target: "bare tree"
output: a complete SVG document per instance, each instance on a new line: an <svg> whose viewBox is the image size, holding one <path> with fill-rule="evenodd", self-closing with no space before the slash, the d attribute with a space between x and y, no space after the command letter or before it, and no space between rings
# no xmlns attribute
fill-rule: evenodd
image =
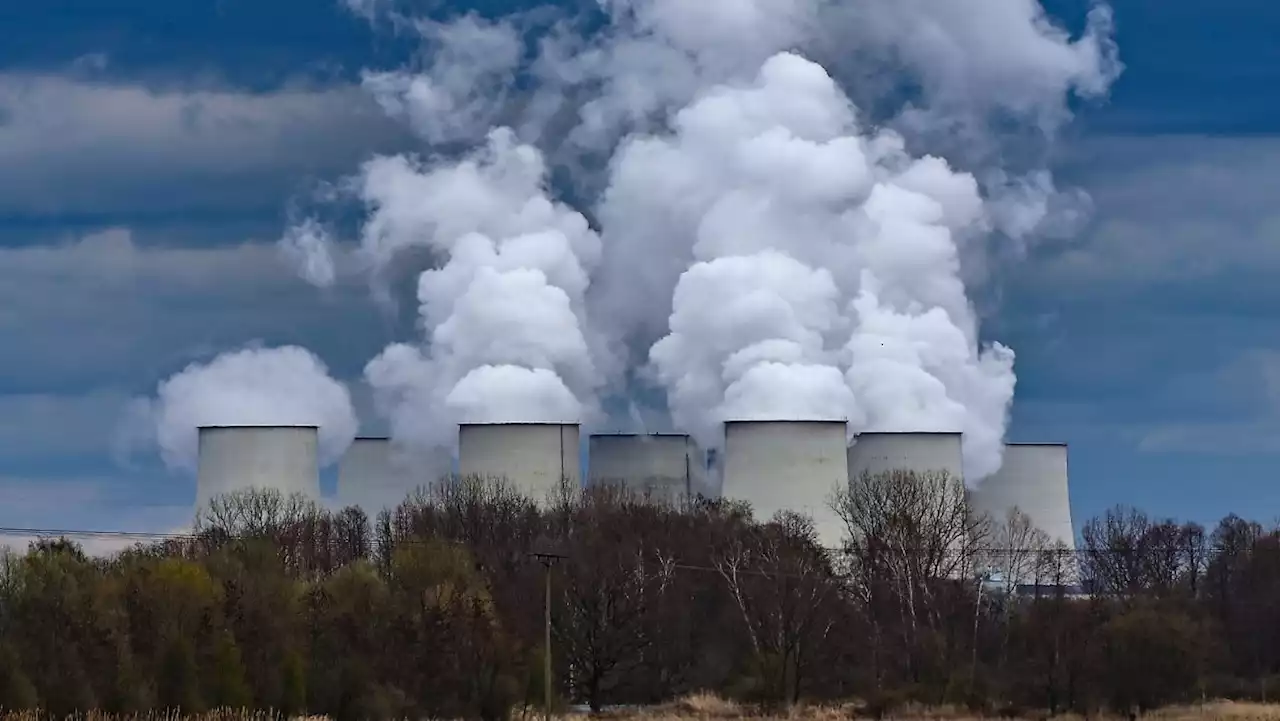
<svg viewBox="0 0 1280 721"><path fill-rule="evenodd" d="M1182 556L1182 565L1185 570L1185 576L1189 592L1192 597L1196 597L1200 592L1201 580L1205 573L1209 558L1208 540L1203 526L1193 522L1187 522L1182 526L1180 534L1180 549Z"/></svg>
<svg viewBox="0 0 1280 721"><path fill-rule="evenodd" d="M1085 579L1094 593L1115 596L1130 596L1141 590L1143 581L1142 546L1146 535L1152 524L1147 515L1136 509L1124 506L1117 506L1107 511L1101 518L1094 518L1087 522L1081 532L1084 541L1083 568Z"/></svg>
<svg viewBox="0 0 1280 721"><path fill-rule="evenodd" d="M285 568L294 573L307 573L331 569L333 565L330 550L328 514L315 502L302 493L284 494L272 488L247 488L214 496L197 511L194 524L195 534L209 539L246 538L271 540L278 552Z"/></svg>
<svg viewBox="0 0 1280 721"><path fill-rule="evenodd" d="M1015 598L1020 587L1038 579L1046 552L1054 545L1048 534L1034 525L1030 517L1016 506L1007 510L1005 517L990 524L990 540L978 555L986 569L998 580L1000 591L992 605L999 611L996 620L999 630L999 654L997 664L1002 671L1007 661L1010 630L1010 619L1015 607ZM983 605L975 603L973 634L975 640L971 660L971 669L977 669L977 641ZM983 600L980 586L978 601Z"/></svg>
<svg viewBox="0 0 1280 721"><path fill-rule="evenodd" d="M755 658L764 698L791 704L799 700L812 658L829 637L837 617L835 613L836 587L825 552L819 545L812 520L800 514L780 512L770 522L760 526L747 526L716 553L715 563L741 616Z"/></svg>
<svg viewBox="0 0 1280 721"><path fill-rule="evenodd" d="M595 711L600 710L608 695L626 687L654 640L647 619L654 612L672 574L671 561L661 553L664 510L644 503L622 486L610 485L578 491L573 498L565 497L557 511L567 519L566 559L561 565L562 610L554 623L565 657L573 669L572 688Z"/></svg>
<svg viewBox="0 0 1280 721"><path fill-rule="evenodd" d="M1080 564L1077 552L1065 543L1059 539L1043 550L1038 556L1032 581L1038 597L1041 593L1041 589L1047 588L1060 595L1066 588L1077 585L1080 581Z"/></svg>
<svg viewBox="0 0 1280 721"><path fill-rule="evenodd" d="M1173 520L1153 521L1143 512L1118 505L1099 518L1091 519L1083 528L1085 575L1095 592L1115 596L1130 598L1141 595L1163 597L1178 593L1193 593L1206 561L1204 530L1193 524L1179 524Z"/></svg>
<svg viewBox="0 0 1280 721"><path fill-rule="evenodd" d="M879 659L887 628L895 624L908 675L918 682L927 663L937 665L938 651L925 646L942 636L943 626L954 622L941 600L944 594L953 598L951 584L975 579L975 551L988 541L991 519L970 513L963 483L946 472L896 470L877 474L865 473L852 479L849 487L838 492L832 505L849 532L845 546L849 587L863 602L872 631L873 653ZM892 623L886 614L891 608L898 618Z"/></svg>
<svg viewBox="0 0 1280 721"><path fill-rule="evenodd" d="M265 488L250 488L237 490L215 496L197 510L193 529L198 533L217 530L234 537L275 537L283 529L298 522L318 509L315 503L302 494L297 493L286 495L275 489Z"/></svg>
<svg viewBox="0 0 1280 721"><path fill-rule="evenodd" d="M1009 509L1005 516L992 524L989 542L979 555L986 560L985 565L998 575L1004 592L1011 595L1020 585L1032 582L1037 576L1037 571L1043 560L1043 554L1053 546L1052 539L1040 528L1036 527L1028 515L1015 506Z"/></svg>
<svg viewBox="0 0 1280 721"><path fill-rule="evenodd" d="M945 471L924 471L896 470L877 474L865 473L851 480L850 486L837 492L833 506L849 532L848 549L856 556L875 546L892 555L892 561L905 578L920 579L954 578L967 577L973 570L974 550L988 539L990 520L971 514L962 482Z"/></svg>

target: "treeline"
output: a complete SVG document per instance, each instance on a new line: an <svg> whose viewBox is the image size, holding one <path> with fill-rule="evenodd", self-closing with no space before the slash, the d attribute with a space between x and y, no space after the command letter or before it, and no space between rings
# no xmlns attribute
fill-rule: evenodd
<svg viewBox="0 0 1280 721"><path fill-rule="evenodd" d="M90 557L64 539L35 542L25 553L0 556L0 708L45 708L52 713L241 707L331 715L336 718L457 717L500 719L542 705L545 569L534 553L560 557L550 569L554 703L650 704L703 689L762 705L860 697L876 712L906 701L962 704L987 711L1131 709L1210 697L1266 697L1280 693L1280 533L1231 515L1211 530L1118 508L1084 525L1082 550L1066 554L1017 511L1002 519L971 519L961 489L943 475L895 473L859 478L834 501L849 530L844 549L820 549L811 520L787 513L758 524L741 504L700 499L677 508L651 504L615 489L563 490L552 504L536 504L497 481L458 478L417 492L394 510L371 520L356 507L334 512L271 492L242 492L217 498L201 512L192 537L141 545L108 559Z"/></svg>

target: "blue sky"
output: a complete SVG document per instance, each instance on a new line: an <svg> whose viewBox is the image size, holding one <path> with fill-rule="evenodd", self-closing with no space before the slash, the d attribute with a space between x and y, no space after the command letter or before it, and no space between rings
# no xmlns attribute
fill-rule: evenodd
<svg viewBox="0 0 1280 721"><path fill-rule="evenodd" d="M409 336L408 322L386 319L361 288L340 286L320 294L280 265L273 243L288 220L290 200L318 180L346 173L371 152L404 147L409 138L353 84L361 68L398 65L412 49L327 0L190 0L50 0L0 6L0 413L0 525L162 529L180 523L194 493L192 480L167 475L152 458L123 465L113 456L112 431L122 403L198 357L253 341L306 344L347 380L387 342ZM1083 108L1058 149L1058 177L1091 193L1096 213L1079 237L1040 248L999 279L1000 301L984 330L1017 350L1019 383L1010 440L1070 443L1073 507L1078 522L1118 502L1209 523L1232 510L1268 522L1280 517L1280 495L1271 491L1280 453L1280 336L1273 317L1280 306L1280 205L1274 202L1280 169L1280 44L1280 6L1261 1L1116 0L1118 39L1126 69L1105 106ZM1082 1L1056 0L1047 7L1069 19L1081 15Z"/></svg>

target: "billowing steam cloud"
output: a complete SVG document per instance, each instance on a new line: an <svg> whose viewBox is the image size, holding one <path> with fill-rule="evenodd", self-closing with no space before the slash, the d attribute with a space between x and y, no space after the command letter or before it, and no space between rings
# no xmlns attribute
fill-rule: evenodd
<svg viewBox="0 0 1280 721"><path fill-rule="evenodd" d="M398 251L415 246L426 247L444 260L440 267L422 273L417 290L426 347L395 344L367 365L366 373L380 408L390 417L394 435L423 449L450 445L458 422L532 421L580 422L593 411L596 391L604 380L595 365L586 329L585 295L601 242L581 214L547 197L545 167L539 150L518 143L508 129L491 132L486 146L458 164L433 166L406 156L382 157L367 163L354 189L371 211L363 230L361 250L375 266L388 264Z"/></svg>
<svg viewBox="0 0 1280 721"><path fill-rule="evenodd" d="M691 242L696 264L682 275L675 289L670 335L655 343L651 354L677 423L710 443L724 421L743 418L848 418L851 431L964 430L968 465L978 477L998 469L1002 435L1013 390L1012 353L1000 346L980 351L975 318L961 284L955 233L983 227L983 208L976 181L936 158L911 159L898 136L890 132L862 135L851 104L822 67L791 53L770 57L752 83L714 87L675 117L670 136L632 139L618 154L613 190L629 199L653 196L663 180L652 171L678 168L698 199L684 199L685 227L670 229ZM657 207L671 200L665 187L645 203Z"/></svg>
<svg viewBox="0 0 1280 721"><path fill-rule="evenodd" d="M997 469L1014 383L1012 350L982 341L964 280L983 277L1004 244L1019 248L1037 234L1065 228L1088 206L1075 194L1059 193L1043 162L1072 96L1101 97L1119 72L1108 7L1097 3L1074 38L1048 21L1038 1L808 0L603 0L606 25L581 38L555 23L535 44L518 32L528 19L411 23L437 51L421 68L366 74L366 84L388 110L408 120L437 155L428 163L410 155L372 159L346 187L369 210L356 256L377 274L412 246L431 250L438 262L421 276L418 292L425 344L391 346L365 369L397 436L429 445L448 445L458 420L566 420L590 417L602 392L626 395L635 376L657 380L676 424L713 446L728 418L848 418L851 431L963 431L967 478L976 480ZM335 241L313 220L289 231L283 243L313 282L332 283ZM561 201L570 192L590 204L595 226ZM445 155L468 140L479 147L452 161ZM349 0L363 14L377 16L379 3ZM570 188L549 185L552 170L567 176Z"/></svg>
<svg viewBox="0 0 1280 721"><path fill-rule="evenodd" d="M156 396L135 408L134 422L146 422L151 440L158 444L163 461L172 468L194 473L197 463L198 427L208 425L317 425L321 465L335 462L352 442L357 430L357 421L347 387L330 377L324 364L307 350L294 346L262 349L250 348L221 355L206 364L193 363L158 386Z"/></svg>

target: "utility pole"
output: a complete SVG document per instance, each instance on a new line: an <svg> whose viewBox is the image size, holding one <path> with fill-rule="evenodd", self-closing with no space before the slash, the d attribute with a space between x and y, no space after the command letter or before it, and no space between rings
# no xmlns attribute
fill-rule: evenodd
<svg viewBox="0 0 1280 721"><path fill-rule="evenodd" d="M568 557L564 555L550 552L538 552L530 554L544 566L545 590L545 602L544 606L545 618L544 660L544 707L546 720L550 721L552 712L553 680L551 642L551 610L552 604L551 581L551 568L558 561Z"/></svg>

